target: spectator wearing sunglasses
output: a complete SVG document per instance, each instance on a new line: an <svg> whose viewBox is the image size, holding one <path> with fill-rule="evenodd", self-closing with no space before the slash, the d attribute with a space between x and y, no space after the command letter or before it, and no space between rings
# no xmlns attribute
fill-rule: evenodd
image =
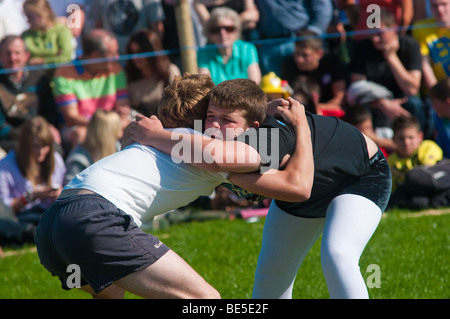
<svg viewBox="0 0 450 319"><path fill-rule="evenodd" d="M205 34L208 40L208 45L200 49L197 56L199 71L200 74L209 74L216 85L223 81L239 78L243 78L252 80L259 84L261 80L261 71L259 65L258 53L256 47L251 43L241 40L241 33L242 27L238 13L232 9L225 7L218 7L211 11L210 17L206 25Z"/></svg>

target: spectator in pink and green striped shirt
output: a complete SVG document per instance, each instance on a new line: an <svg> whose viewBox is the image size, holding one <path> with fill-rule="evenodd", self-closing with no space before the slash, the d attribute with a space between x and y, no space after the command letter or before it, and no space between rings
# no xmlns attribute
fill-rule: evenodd
<svg viewBox="0 0 450 319"><path fill-rule="evenodd" d="M54 76L54 97L64 121L62 132L63 143L70 149L84 140L87 124L94 113L97 109L114 110L120 114L124 128L128 124L130 117L130 111L125 72L120 65L114 58L118 56L118 44L116 38L106 30L96 29L91 31L82 38L83 54L82 59L106 59L97 63L74 64L69 66L63 66L57 69Z"/></svg>

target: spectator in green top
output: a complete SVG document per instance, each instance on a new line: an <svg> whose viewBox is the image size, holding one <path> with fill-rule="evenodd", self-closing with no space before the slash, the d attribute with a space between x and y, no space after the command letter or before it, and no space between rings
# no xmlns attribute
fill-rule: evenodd
<svg viewBox="0 0 450 319"><path fill-rule="evenodd" d="M55 20L55 15L48 1L46 0L26 0L23 4L24 11L31 28L25 31L22 36L31 55L29 62L30 65L54 63L63 63L71 60L74 51L73 40L73 36L69 28Z"/></svg>

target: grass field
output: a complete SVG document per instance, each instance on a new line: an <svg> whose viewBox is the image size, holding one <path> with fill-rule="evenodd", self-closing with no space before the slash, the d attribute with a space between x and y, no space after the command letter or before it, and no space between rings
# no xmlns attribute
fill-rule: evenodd
<svg viewBox="0 0 450 319"><path fill-rule="evenodd" d="M448 299L450 295L449 281L450 255L449 247L450 241L450 209L444 209L435 214L410 213L405 211L391 211L385 215L360 260L361 272L367 281L373 272L368 266L373 264L378 265L380 272L380 288L369 288L369 295L375 299ZM259 251L264 219L251 223L241 219L234 220L213 220L178 224L152 232L187 261L227 299L246 299L251 298L254 271ZM89 298L86 294L75 289L67 292L61 289L59 281L48 273L40 264L33 246L29 246L19 250L5 249L6 257L0 259L0 299L50 299L57 298L68 299ZM320 242L317 242L305 260L297 277L294 289L294 298L323 299L328 297L327 289L322 273L320 262ZM126 298L136 298L127 293Z"/></svg>

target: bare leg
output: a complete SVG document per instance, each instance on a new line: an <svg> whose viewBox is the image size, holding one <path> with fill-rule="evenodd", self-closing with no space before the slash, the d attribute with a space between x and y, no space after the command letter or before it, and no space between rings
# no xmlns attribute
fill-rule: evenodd
<svg viewBox="0 0 450 319"><path fill-rule="evenodd" d="M126 276L116 281L115 284L125 290L142 297L147 298L154 298L167 299L171 298L200 299L216 299L220 298L220 294L209 284L191 267L179 256L171 250L170 250L155 263L144 269Z"/></svg>
<svg viewBox="0 0 450 319"><path fill-rule="evenodd" d="M95 299L122 299L124 298L125 290L113 284L112 284L97 294L94 291L89 285L87 285L80 287L80 289L91 294L94 300Z"/></svg>

